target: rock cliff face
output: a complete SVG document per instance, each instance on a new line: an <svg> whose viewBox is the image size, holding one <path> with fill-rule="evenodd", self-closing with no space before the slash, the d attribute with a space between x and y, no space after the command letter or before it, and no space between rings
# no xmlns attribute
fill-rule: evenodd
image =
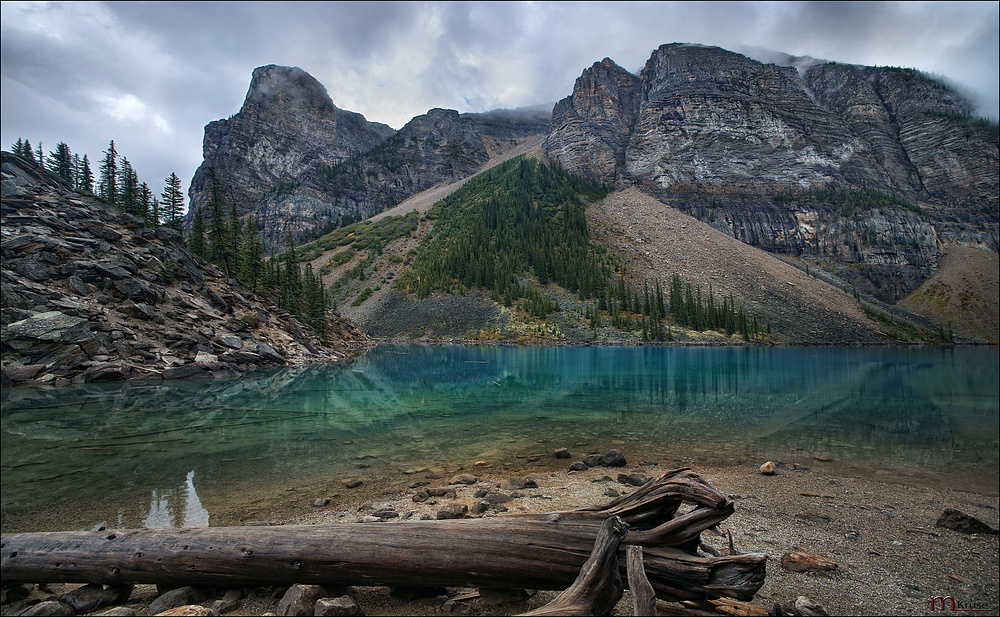
<svg viewBox="0 0 1000 617"><path fill-rule="evenodd" d="M524 114L498 111L485 114L460 114L454 110L432 109L428 113L414 118L395 134L363 154L354 156L335 166L325 166L305 172L296 178L297 188L286 194L282 193L267 197L255 209L266 238L274 242L281 241L279 233L292 227L300 238L322 225L342 222L346 217L363 218L378 213L412 195L442 182L460 180L472 174L492 156L516 145L520 138L544 133L548 128L548 114Z"/></svg>
<svg viewBox="0 0 1000 617"><path fill-rule="evenodd" d="M815 63L804 70L762 63L721 48L674 44L657 48L637 77L607 59L588 68L577 81L572 95L556 104L545 154L572 172L612 185L637 187L743 241L775 252L823 258L851 283L885 300L895 301L926 279L940 255L941 242L958 242L997 251L998 147L996 128L970 121L971 106L950 87L912 70ZM877 197L858 203L857 196L874 190Z"/></svg>
<svg viewBox="0 0 1000 617"><path fill-rule="evenodd" d="M256 68L241 112L228 119L206 125L203 150L205 159L192 180L190 218L198 207L205 207L211 199L211 170L215 173L225 201L235 201L241 214L253 213L263 232L265 246L282 248L290 236L295 242L311 238L351 220L367 217L439 182L467 177L492 155L514 146L519 138L548 132L550 112L534 110L500 110L483 114L459 114L453 110L434 109L409 121L398 133L387 126L366 121L363 116L336 108L322 85L301 69L275 66Z"/></svg>
<svg viewBox="0 0 1000 617"><path fill-rule="evenodd" d="M215 121L206 126L203 147L204 162L196 172L189 191L191 212L207 205L211 197L210 170L214 169L225 199L235 201L241 215L250 212L265 196L277 190L287 190L288 183L310 170L337 164L349 157L366 151L395 132L387 125L369 122L362 115L336 108L323 85L299 68L270 65L255 69L245 101L240 111L229 119Z"/></svg>
<svg viewBox="0 0 1000 617"><path fill-rule="evenodd" d="M177 230L147 228L142 221L91 196L76 193L59 178L28 160L2 153L2 294L0 298L0 333L4 380L40 382L229 377L251 368L314 360L331 360L342 354L319 341L310 330L242 286L228 282L218 269L191 255ZM344 348L346 340L363 337L346 322L336 324L335 344Z"/></svg>

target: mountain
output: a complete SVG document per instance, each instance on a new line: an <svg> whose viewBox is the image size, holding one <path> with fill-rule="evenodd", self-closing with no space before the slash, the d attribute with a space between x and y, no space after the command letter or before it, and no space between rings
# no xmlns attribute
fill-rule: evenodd
<svg viewBox="0 0 1000 617"><path fill-rule="evenodd" d="M204 161L193 177L189 191L191 217L198 208L206 209L212 197L211 174L213 170L226 200L234 200L241 215L251 212L263 198L276 191L287 190L289 183L308 171L337 164L352 156L366 151L393 134L394 130L383 124L368 122L362 115L336 108L324 86L300 68L269 65L255 69L244 103L239 112L227 119L212 122L206 126L203 144ZM303 190L303 198L321 200L324 195Z"/></svg>
<svg viewBox="0 0 1000 617"><path fill-rule="evenodd" d="M634 186L742 241L778 254L816 259L859 290L892 303L916 288L935 266L944 243L960 243L997 252L998 146L996 126L971 117L972 105L948 85L913 70L814 62L796 63L800 68L763 63L716 47L670 43L657 49L637 76L606 59L585 70L570 95L555 105L545 156L574 173L618 187Z"/></svg>
<svg viewBox="0 0 1000 617"><path fill-rule="evenodd" d="M535 109L494 111L481 114L460 114L454 110L434 109L411 120L398 132L383 124L368 122L362 115L337 108L324 87L300 68L269 65L255 69L243 107L231 118L210 123L205 127L204 160L191 182L189 220L200 206L206 217L212 196L211 172L215 175L224 202L235 201L239 214L253 214L261 226L266 247L285 247L289 236L297 242L352 221L370 216L440 182L458 180L472 173L491 156L515 146L519 139L547 132L549 112Z"/></svg>
<svg viewBox="0 0 1000 617"><path fill-rule="evenodd" d="M1 192L2 249L0 330L4 382L85 382L109 380L231 377L257 367L337 359L351 342L365 337L344 320L335 320L332 343L321 342L312 331L273 306L273 302L224 277L220 270L191 254L180 233L166 227L154 228L85 192L76 191L57 176L31 161L3 152Z"/></svg>

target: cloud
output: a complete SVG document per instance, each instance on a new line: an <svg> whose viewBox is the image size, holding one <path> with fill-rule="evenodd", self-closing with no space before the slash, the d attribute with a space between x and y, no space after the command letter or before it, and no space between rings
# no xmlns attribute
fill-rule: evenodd
<svg viewBox="0 0 1000 617"><path fill-rule="evenodd" d="M169 172L189 179L200 162L203 125L240 110L253 69L269 63L301 67L325 85L336 105L397 128L434 106L470 111L551 103L569 94L582 70L607 56L631 72L640 70L652 51L665 42L692 42L734 49L753 46L790 54L859 64L905 66L944 76L971 94L983 114L998 117L998 3L794 2L397 2L291 2L76 2L34 3L4 2L0 8L0 102L4 148L20 137L44 141L47 151L63 140L75 151L98 158L110 138L158 193Z"/></svg>

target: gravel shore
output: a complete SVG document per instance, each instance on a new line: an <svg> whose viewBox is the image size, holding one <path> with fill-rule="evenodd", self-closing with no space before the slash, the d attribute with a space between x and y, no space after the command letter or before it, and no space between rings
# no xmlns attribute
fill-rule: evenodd
<svg viewBox="0 0 1000 617"><path fill-rule="evenodd" d="M761 476L756 465L702 466L694 470L736 503L736 513L722 524L722 529L731 531L738 552L768 554L767 581L751 604L767 609L806 596L821 604L831 614L870 615L913 615L929 613L931 596L953 596L957 602L988 608L981 614L997 614L1000 553L997 535L968 535L934 525L945 508L955 508L996 527L998 519L998 494L983 494L931 487L888 483L830 473L819 462L806 471L780 463L775 476ZM520 489L524 495L504 504L507 512L488 511L487 517L564 510L605 503L611 490L624 493L635 489L610 478L620 472L641 471L652 477L669 470L650 463L615 469L599 467L580 472L557 471L530 475L538 487ZM444 505L458 503L473 506L478 488L499 488L508 494L514 490L508 478L478 475L475 485L455 485L456 497L434 497L422 502L412 501L419 488L384 496L336 503L284 523L305 524L344 523L392 525L393 521L433 518ZM461 615L515 614L538 607L555 597L556 591L541 591L526 600L476 596L475 589L451 590L461 599L447 603L444 597L409 600L392 597L388 588L359 587L354 590L358 607L368 615L435 615L444 612ZM229 614L259 615L274 611L284 589L252 589ZM807 553L835 561L837 569L820 573L795 573L781 568L780 557L791 550ZM142 615L156 595L155 586L138 586L127 606ZM411 478L445 487L451 478L418 472ZM393 508L401 516L384 522L372 522L375 510ZM633 614L628 590L615 610L618 615ZM4 605L2 615L12 615L15 605ZM73 586L51 585L53 593ZM659 600L660 611L672 605ZM708 540L721 547L721 538ZM50 595L35 591L36 599Z"/></svg>

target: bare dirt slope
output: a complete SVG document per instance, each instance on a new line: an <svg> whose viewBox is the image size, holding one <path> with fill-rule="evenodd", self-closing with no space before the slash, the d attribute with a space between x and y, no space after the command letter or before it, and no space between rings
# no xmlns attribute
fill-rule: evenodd
<svg viewBox="0 0 1000 617"><path fill-rule="evenodd" d="M770 321L776 340L787 342L838 343L856 342L879 343L890 339L866 315L852 295L815 278L761 250L738 241L634 188L616 192L588 208L588 217L597 241L626 257L628 270L638 280L659 281L665 287L675 273L694 286L700 286L704 299L710 286L718 299L729 294L763 325Z"/></svg>
<svg viewBox="0 0 1000 617"><path fill-rule="evenodd" d="M946 331L951 330L958 341L965 339L996 344L1000 341L1000 257L990 251L955 245L950 245L940 260L935 274L898 303L900 307L923 316L940 325Z"/></svg>

